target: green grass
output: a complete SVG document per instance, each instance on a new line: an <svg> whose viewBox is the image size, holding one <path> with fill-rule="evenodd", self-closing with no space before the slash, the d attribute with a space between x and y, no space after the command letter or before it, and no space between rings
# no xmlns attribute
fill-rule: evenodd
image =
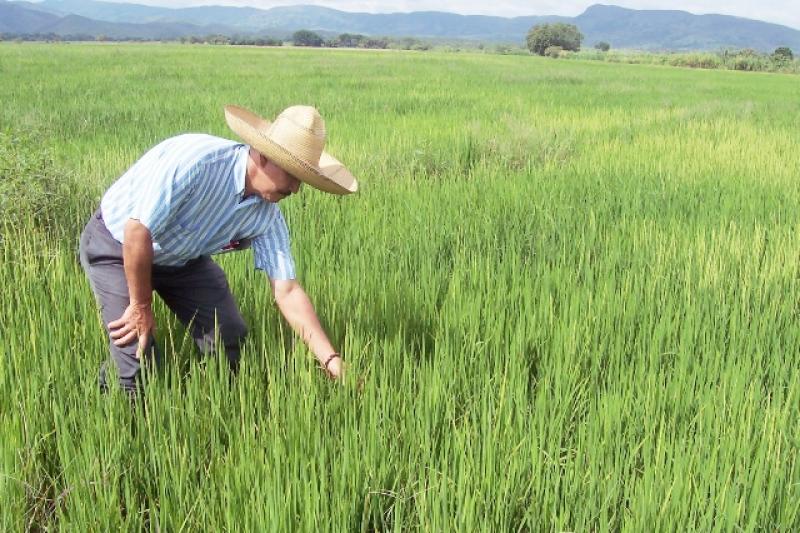
<svg viewBox="0 0 800 533"><path fill-rule="evenodd" d="M0 125L8 138L34 131L24 148L5 149L6 169L34 169L71 181L74 197L56 220L7 223L2 228L0 280L0 529L165 530L684 531L794 531L800 528L798 263L800 211L797 84L793 76L675 69L508 56L253 49L147 45L5 45L0 46ZM160 340L170 361L166 374L150 383L145 404L132 412L121 394L100 397L95 374L107 351L94 300L75 256L79 230L106 187L149 146L178 132L201 131L231 137L221 113L224 103L242 104L268 117L297 102L316 105L327 120L330 148L363 182L360 195L335 199L308 189L281 205L289 221L301 281L351 368L343 386L328 383L276 313L266 280L244 253L220 258L250 329L240 378L229 387L224 361L202 359L162 305L156 308Z"/></svg>

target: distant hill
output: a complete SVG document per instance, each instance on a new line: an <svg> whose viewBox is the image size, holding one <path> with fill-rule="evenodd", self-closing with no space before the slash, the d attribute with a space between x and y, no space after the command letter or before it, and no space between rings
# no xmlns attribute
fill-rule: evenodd
<svg viewBox="0 0 800 533"><path fill-rule="evenodd" d="M599 41L609 42L615 48L631 48L647 50L704 50L726 48L752 48L767 52L784 45L800 51L800 31L782 25L723 15L695 15L681 11L635 10L606 5L593 5L578 17L532 16L508 18L489 16L468 16L442 12L422 12L379 14L345 12L323 7L303 5L262 9L243 7L205 6L179 9L89 0L46 0L36 3L0 1L0 32L68 34L74 28L80 28L80 33L103 34L116 38L164 38L215 33L284 36L298 29L309 29L327 34L352 33L381 36L402 36L428 38L464 39L522 44L529 29L535 24L560 21L576 24L585 35L585 45L590 46Z"/></svg>
<svg viewBox="0 0 800 533"><path fill-rule="evenodd" d="M0 2L0 32L19 33L26 33L31 32L36 28L49 24L59 19L56 15L27 8L20 4L14 3Z"/></svg>
<svg viewBox="0 0 800 533"><path fill-rule="evenodd" d="M231 28L220 26L200 26L191 24L171 23L160 23L156 22L147 24L109 23L111 22L98 21L76 15L67 15L50 24L39 28L38 33L53 33L57 35L79 35L83 34L96 36L101 35L116 39L134 38L150 40L157 40L194 35L223 34L235 31Z"/></svg>
<svg viewBox="0 0 800 533"><path fill-rule="evenodd" d="M572 20L587 37L586 42L590 44L600 41L612 43L616 48L665 49L674 50L704 50L724 48L751 48L764 51L771 51L780 46L788 46L796 49L800 48L800 31L785 26L748 19L722 15L696 15L681 11L647 10L635 10L606 5L594 5Z"/></svg>
<svg viewBox="0 0 800 533"><path fill-rule="evenodd" d="M167 39L193 35L202 36L213 34L227 34L232 35L238 32L236 28L220 25L201 25L182 23L172 23L156 22L145 24L126 23L97 20L74 14L60 15L41 10L37 4L30 5L26 2L10 2L0 1L0 32L12 34L51 34L65 36L85 35L96 36L102 35L115 39L123 39L127 38L153 40Z"/></svg>
<svg viewBox="0 0 800 533"><path fill-rule="evenodd" d="M221 24L249 32L261 32L273 29L287 30L308 29L325 32L376 35L455 38L494 41L520 42L533 24L551 21L568 21L568 17L549 16L508 18L484 16L468 16L436 11L423 12L379 14L345 12L319 6L305 5L277 7L265 10L255 8L237 7L208 6L174 9L133 4L122 4L88 0L45 0L36 4L39 8L55 14L71 13L102 21L135 23L180 22L200 25Z"/></svg>

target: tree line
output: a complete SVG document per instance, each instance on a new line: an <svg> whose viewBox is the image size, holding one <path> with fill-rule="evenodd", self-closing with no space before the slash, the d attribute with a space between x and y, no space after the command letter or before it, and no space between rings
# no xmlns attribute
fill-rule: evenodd
<svg viewBox="0 0 800 533"><path fill-rule="evenodd" d="M409 50L428 50L432 48L431 44L418 39L409 37L401 38L376 37L359 34L342 33L336 38L326 39L315 32L308 30L298 30L292 36L291 41L295 46L308 47L351 48L381 49L394 48Z"/></svg>

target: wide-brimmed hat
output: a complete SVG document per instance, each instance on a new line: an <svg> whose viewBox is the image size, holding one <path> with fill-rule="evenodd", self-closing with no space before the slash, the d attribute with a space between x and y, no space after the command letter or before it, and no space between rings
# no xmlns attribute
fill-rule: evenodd
<svg viewBox="0 0 800 533"><path fill-rule="evenodd" d="M230 128L249 145L274 162L288 173L311 186L326 192L342 195L358 191L358 181L342 163L325 151L326 133L324 121L316 109L309 106L293 106L286 109L271 123L243 108L232 105L225 105L225 118Z"/></svg>

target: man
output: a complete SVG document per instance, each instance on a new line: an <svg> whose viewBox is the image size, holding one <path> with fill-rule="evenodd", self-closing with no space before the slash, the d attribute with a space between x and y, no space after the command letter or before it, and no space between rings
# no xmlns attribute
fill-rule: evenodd
<svg viewBox="0 0 800 533"><path fill-rule="evenodd" d="M237 106L225 106L226 123L246 144L201 134L188 134L170 138L151 149L114 183L103 196L100 208L84 228L80 243L80 257L106 324L111 354L122 388L130 392L139 391L142 362L148 359L160 364L151 333L155 330L151 294L155 291L187 327L203 353L216 352L221 344L233 372L238 368L240 343L248 331L233 299L222 269L208 257L215 253L243 248L251 242L257 269L266 271L277 307L333 380L342 376L342 361L323 329L308 297L296 279L286 223L276 203L300 190L301 182L332 194L347 194L357 191L357 181L339 161L323 151L326 135L323 119L312 106L287 107L272 124ZM100 390L107 390L105 363L100 369Z"/></svg>

